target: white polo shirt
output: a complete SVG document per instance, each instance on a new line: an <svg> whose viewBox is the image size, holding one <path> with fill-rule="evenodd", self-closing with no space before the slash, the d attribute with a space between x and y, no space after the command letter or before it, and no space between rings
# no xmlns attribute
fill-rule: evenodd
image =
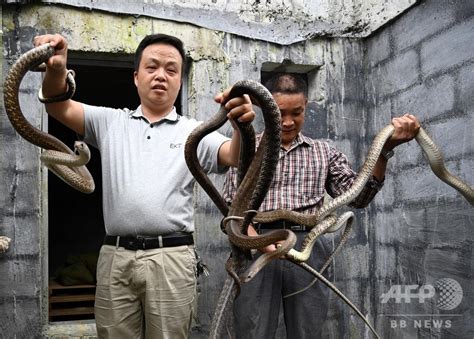
<svg viewBox="0 0 474 339"><path fill-rule="evenodd" d="M140 106L134 111L84 105L85 118L85 132L84 141L100 150L101 155L103 192L103 208L106 233L110 235L130 236L145 235L153 236L164 235L177 231L194 232L193 215L193 189L194 179L187 167L184 156L184 146L189 133L202 122L177 115L175 108L164 118L152 124L144 117ZM208 172L219 172L225 169L218 169L218 151L221 145L230 139L215 132L203 138L198 148L198 157L203 168Z"/></svg>

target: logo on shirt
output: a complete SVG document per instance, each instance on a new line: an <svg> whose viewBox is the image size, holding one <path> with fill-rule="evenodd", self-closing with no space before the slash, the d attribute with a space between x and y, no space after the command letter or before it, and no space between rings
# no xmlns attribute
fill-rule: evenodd
<svg viewBox="0 0 474 339"><path fill-rule="evenodd" d="M175 144L171 143L170 144L170 149L177 149L181 148L182 144L182 143Z"/></svg>

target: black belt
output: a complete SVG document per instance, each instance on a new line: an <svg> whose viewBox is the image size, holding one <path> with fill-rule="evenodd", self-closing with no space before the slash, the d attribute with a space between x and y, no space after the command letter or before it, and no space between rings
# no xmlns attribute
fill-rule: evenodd
<svg viewBox="0 0 474 339"><path fill-rule="evenodd" d="M310 228L305 226L296 224L292 222L280 220L275 222L267 223L259 223L255 225L256 230L269 229L288 229L292 231L301 232L305 232L310 230Z"/></svg>
<svg viewBox="0 0 474 339"><path fill-rule="evenodd" d="M104 245L111 245L115 246L122 247L128 250L144 250L160 248L167 247L172 247L186 245L190 245L194 244L193 235L190 233L181 233L178 232L167 235L153 237L147 236L139 236L135 237L127 236L128 237L114 236L106 235L104 241Z"/></svg>

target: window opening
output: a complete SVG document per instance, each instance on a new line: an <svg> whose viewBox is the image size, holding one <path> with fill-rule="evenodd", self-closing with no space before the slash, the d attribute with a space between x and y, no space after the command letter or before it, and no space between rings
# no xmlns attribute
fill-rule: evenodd
<svg viewBox="0 0 474 339"><path fill-rule="evenodd" d="M323 91L321 87L320 81L318 81L319 71L321 65L309 64L297 64L288 59L284 59L281 63L269 62L265 62L262 64L260 77L261 79L261 83L264 84L274 75L278 73L284 73L297 74L303 78L308 87L308 102L305 115L305 123L303 129L303 134L313 138L325 138L326 136L327 119L323 110L318 102L322 96Z"/></svg>

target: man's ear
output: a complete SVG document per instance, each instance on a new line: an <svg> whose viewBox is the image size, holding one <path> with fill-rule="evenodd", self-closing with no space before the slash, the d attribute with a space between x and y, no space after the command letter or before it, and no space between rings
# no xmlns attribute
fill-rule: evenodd
<svg viewBox="0 0 474 339"><path fill-rule="evenodd" d="M137 85L137 80L138 72L136 71L134 71L134 83L136 87Z"/></svg>

